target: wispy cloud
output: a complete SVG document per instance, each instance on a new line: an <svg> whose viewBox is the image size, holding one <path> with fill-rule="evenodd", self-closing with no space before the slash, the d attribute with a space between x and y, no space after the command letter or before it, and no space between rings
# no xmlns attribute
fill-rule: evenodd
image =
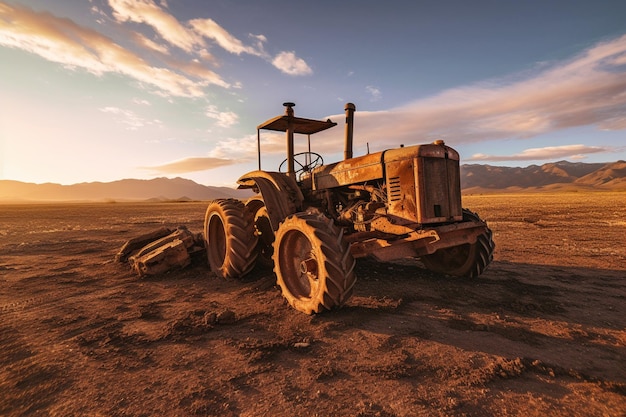
<svg viewBox="0 0 626 417"><path fill-rule="evenodd" d="M312 74L312 70L306 62L292 51L284 51L279 53L273 58L264 50L267 39L264 35L249 34L252 44L247 45L212 19L208 18L193 19L187 22L180 22L174 16L167 12L167 5L163 3L159 6L151 0L138 1L134 0L108 0L113 10L114 18L120 22L131 21L148 25L167 42L191 54L199 56L207 53L207 40L216 44L227 52L237 55L246 54L261 57L268 61L275 67L285 74L297 76ZM165 52L160 45L144 37L140 36L138 40L147 47L154 50Z"/></svg>
<svg viewBox="0 0 626 417"><path fill-rule="evenodd" d="M136 104L144 106L151 106L151 104L148 100L144 99L137 98L133 98L132 101L135 105Z"/></svg>
<svg viewBox="0 0 626 417"><path fill-rule="evenodd" d="M252 160L256 149L256 137L249 135L243 138L231 138L223 140L217 142L213 149L209 152L209 156L221 159L231 159L236 158L240 160Z"/></svg>
<svg viewBox="0 0 626 417"><path fill-rule="evenodd" d="M356 111L355 146L365 147L366 142L374 149L380 150L404 144L421 143L442 138L451 145L500 139L525 139L549 132L576 126L595 125L600 129L626 129L626 65L626 35L592 47L573 59L561 62L510 81L496 81L448 90L430 98L422 99L401 107L384 111ZM570 145L528 149L518 154L510 155L476 154L467 160L501 161L524 160L548 160L558 158L579 159L590 153L615 152L614 147L577 145ZM251 159L256 148L256 136L237 139L232 138L219 142L210 155L227 158L239 154ZM335 128L315 135L315 151L325 153L338 153L343 130ZM265 132L262 136L262 154L284 153L284 136L280 134ZM344 114L335 114L327 117L335 121L343 120ZM372 86L370 92L376 96L378 90Z"/></svg>
<svg viewBox="0 0 626 417"><path fill-rule="evenodd" d="M404 106L386 111L370 112L357 112L355 132L361 141L393 143L414 143L435 138L444 138L447 142L455 144L497 139L523 139L558 130L572 127L594 125L600 129L626 129L626 35L597 44L572 59L547 66L503 80L496 80L447 90L435 96L415 101Z"/></svg>
<svg viewBox="0 0 626 417"><path fill-rule="evenodd" d="M167 68L151 66L141 57L119 45L109 38L91 29L83 27L68 19L58 17L46 12L36 12L24 6L11 6L0 2L0 45L24 50L38 55L50 61L64 65L68 69L82 69L99 76L106 73L119 73L132 78L166 95L189 97L199 97L204 95L203 87L207 81L197 81L179 74Z"/></svg>
<svg viewBox="0 0 626 417"><path fill-rule="evenodd" d="M374 86L366 86L366 90L370 96L371 96L370 101L377 101L382 97L382 93L379 88L378 88Z"/></svg>
<svg viewBox="0 0 626 417"><path fill-rule="evenodd" d="M99 109L101 112L112 114L116 116L116 121L121 124L126 125L126 129L131 130L137 130L140 128L147 126L158 126L163 125L161 121L156 119L152 120L148 120L139 116L131 110L123 109L118 107L110 106ZM147 102L143 101L140 104L146 105Z"/></svg>
<svg viewBox="0 0 626 417"><path fill-rule="evenodd" d="M160 7L152 1L148 0L137 1L135 0L109 0L109 4L113 11L113 17L120 22L125 22L129 21L146 24L150 26L164 39L171 44L187 52L193 52L195 48L204 46L202 38L192 30L186 27L182 24L173 16Z"/></svg>
<svg viewBox="0 0 626 417"><path fill-rule="evenodd" d="M116 22L120 25L130 22L150 27L155 35L149 39L145 34L124 28L123 33L131 36L139 51L132 51L97 31L78 24L69 19L56 16L50 13L35 11L26 6L6 4L0 1L0 46L20 49L37 55L52 62L58 63L71 70L81 69L98 76L109 73L121 74L137 81L143 86L162 96L187 97L204 97L206 86L215 85L225 88L232 87L214 69L219 65L209 51L212 43L235 55L246 54L259 57L267 61L273 61L263 48L267 40L263 35L248 35L252 44L246 45L212 19L195 19L188 22L181 22L167 10L167 3L162 1L157 4L152 0L108 0L114 20L103 19L102 16L108 17L102 9L92 5L92 12L99 17L98 22L104 25ZM280 70L291 75L309 74L311 70L303 59L297 58L293 52L278 54L272 63ZM188 55L173 58L170 47L178 48ZM149 62L156 56L163 66Z"/></svg>
<svg viewBox="0 0 626 417"><path fill-rule="evenodd" d="M552 160L560 158L580 159L584 159L584 155L593 153L610 152L611 150L607 148L595 146L588 146L579 144L574 145L556 146L552 147L532 148L527 149L519 153L510 155L491 155L479 153L467 158L468 161L521 161L544 160Z"/></svg>
<svg viewBox="0 0 626 417"><path fill-rule="evenodd" d="M169 49L164 45L147 38L146 36L140 33L136 32L132 34L137 44L145 48L155 51L164 55L169 55Z"/></svg>
<svg viewBox="0 0 626 417"><path fill-rule="evenodd" d="M227 128L237 123L238 121L238 115L235 113L230 111L224 112L219 111L216 106L212 105L207 107L205 114L208 117L216 120L218 126Z"/></svg>
<svg viewBox="0 0 626 417"><path fill-rule="evenodd" d="M200 171L209 170L238 163L240 162L236 160L209 157L192 157L171 162L161 165L145 167L141 167L141 169L152 171L159 174L181 174Z"/></svg>
<svg viewBox="0 0 626 417"><path fill-rule="evenodd" d="M258 56L262 55L262 52L251 46L246 46L238 39L232 35L212 19L194 19L189 22L194 31L205 38L213 40L221 47L228 52L238 55L245 53Z"/></svg>
<svg viewBox="0 0 626 417"><path fill-rule="evenodd" d="M193 78L198 80L197 84L204 87L211 84L230 89L231 85L222 79L221 76L201 63L197 59L187 60L164 59L165 61L172 70L176 70L184 73Z"/></svg>
<svg viewBox="0 0 626 417"><path fill-rule="evenodd" d="M236 160L237 163L255 161L257 160L257 135L253 134L238 138L229 138L218 141L214 147L208 154L210 157L229 160ZM261 136L261 152L263 156L277 155L285 155L285 138L284 133L265 131ZM296 152L304 151L302 147L307 141L296 141ZM323 143L320 147L326 147Z"/></svg>

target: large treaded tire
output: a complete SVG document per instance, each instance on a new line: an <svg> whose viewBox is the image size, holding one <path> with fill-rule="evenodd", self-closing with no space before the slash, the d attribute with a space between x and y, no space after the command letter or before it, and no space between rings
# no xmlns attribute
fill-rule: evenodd
<svg viewBox="0 0 626 417"><path fill-rule="evenodd" d="M281 224L276 234L273 257L275 274L283 295L292 307L307 314L311 314L340 307L351 297L356 278L354 270L355 261L350 251L349 245L343 238L343 231L335 226L332 220L320 215L299 213L290 216Z"/></svg>
<svg viewBox="0 0 626 417"><path fill-rule="evenodd" d="M432 254L421 257L421 261L423 262L427 269L437 273L458 277L475 278L482 274L487 267L492 262L495 245L492 236L492 232L476 213L463 209L463 221L472 221L484 223L485 227L483 233L477 237L477 241L473 244L466 244L454 247L439 250Z"/></svg>
<svg viewBox="0 0 626 417"><path fill-rule="evenodd" d="M216 275L226 278L242 278L254 267L257 254L256 247L257 243L252 216L241 201L234 199L219 199L211 202L208 207L205 215L204 232L208 261L211 269Z"/></svg>

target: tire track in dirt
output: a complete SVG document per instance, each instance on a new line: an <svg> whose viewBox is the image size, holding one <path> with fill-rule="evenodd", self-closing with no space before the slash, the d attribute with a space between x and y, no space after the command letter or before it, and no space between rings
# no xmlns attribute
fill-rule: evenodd
<svg viewBox="0 0 626 417"><path fill-rule="evenodd" d="M18 329L3 322L0 326L0 344L3 348L0 358L0 393L0 415L35 415L41 413L54 403L60 394L71 386L71 381L67 376L62 366L55 361L51 363L40 355L39 348L33 345L30 338L25 338Z"/></svg>

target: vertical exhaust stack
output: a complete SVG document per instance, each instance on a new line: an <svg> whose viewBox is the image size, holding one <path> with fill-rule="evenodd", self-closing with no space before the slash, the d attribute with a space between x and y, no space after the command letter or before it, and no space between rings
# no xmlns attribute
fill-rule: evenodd
<svg viewBox="0 0 626 417"><path fill-rule="evenodd" d="M282 104L285 106L285 116L287 119L286 140L287 144L287 159L288 163L287 170L287 175L295 179L294 152L294 131L293 124L294 112L293 108L296 104L291 102L286 102Z"/></svg>
<svg viewBox="0 0 626 417"><path fill-rule="evenodd" d="M345 136L344 160L353 158L353 139L354 117L354 113L357 107L352 103L346 103L345 108L346 117Z"/></svg>

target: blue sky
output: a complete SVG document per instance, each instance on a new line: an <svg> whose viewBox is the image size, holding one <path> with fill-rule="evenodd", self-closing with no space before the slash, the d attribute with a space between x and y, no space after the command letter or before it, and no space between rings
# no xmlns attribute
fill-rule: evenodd
<svg viewBox="0 0 626 417"><path fill-rule="evenodd" d="M185 177L206 185L234 186L239 176L256 168L256 125L283 112L282 102L294 101L296 116L335 120L338 127L312 137L312 150L322 154L326 162L340 160L343 153L343 108L347 101L356 103L355 156L384 149L442 139L461 153L463 163L521 166L555 161L610 162L626 158L626 3L622 1L366 1L98 0L0 0L0 179L67 184L128 178ZM263 169L276 170L286 153L283 134L262 134ZM306 138L296 138L296 151L305 150Z"/></svg>

